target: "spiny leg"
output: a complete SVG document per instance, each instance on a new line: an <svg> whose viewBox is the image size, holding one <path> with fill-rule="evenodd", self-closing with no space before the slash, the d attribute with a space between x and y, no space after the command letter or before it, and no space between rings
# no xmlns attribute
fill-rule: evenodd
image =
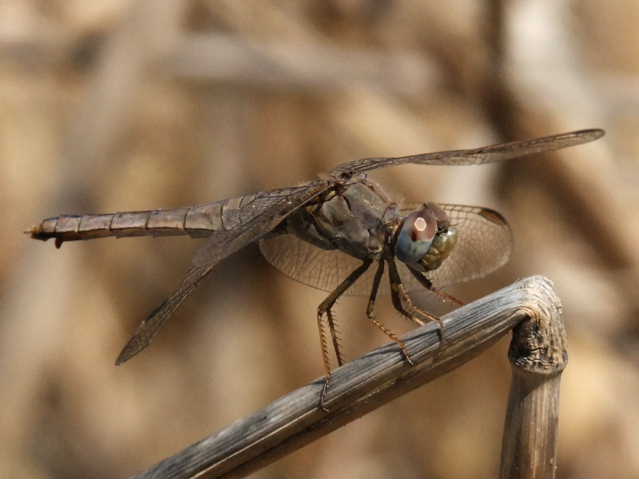
<svg viewBox="0 0 639 479"><path fill-rule="evenodd" d="M324 319L326 317L330 329L338 365L342 365L343 361L335 326L336 322L331 310L336 301L350 286L356 282L359 277L367 271L373 260L367 259L336 287L322 303L318 307L317 319L320 337L320 342L324 364L326 372L326 379L320 397L320 409L327 411L323 404L328 389L332 371L330 363L330 357Z"/></svg>
<svg viewBox="0 0 639 479"><path fill-rule="evenodd" d="M414 322L420 326L424 325L426 323L406 309L403 304L402 297L406 297L408 296L405 290L393 259L388 259L389 267L389 275L391 294L393 304L396 310L402 314L402 316Z"/></svg>
<svg viewBox="0 0 639 479"><path fill-rule="evenodd" d="M327 377L323 387L322 392L320 398L320 406L323 410L324 408L322 404L325 393L330 375L331 368L330 361L330 355L327 338L325 325L323 319L322 315L318 314L317 318L319 333L320 340L320 344L324 366L327 373Z"/></svg>
<svg viewBox="0 0 639 479"><path fill-rule="evenodd" d="M341 348L340 339L335 316L330 308L326 311L326 315L328 323L334 349L338 366L340 366L344 364Z"/></svg>
<svg viewBox="0 0 639 479"><path fill-rule="evenodd" d="M435 321L439 324L439 329L440 341L443 345L445 341L443 323L439 317L421 309L414 305L403 284L396 265L393 259L388 259L391 285L391 291L393 298L393 303L400 313L404 314L412 320L423 325L424 323L414 316L420 315L428 320ZM401 304L401 309L397 308L397 304ZM404 302L407 306L404 307Z"/></svg>
<svg viewBox="0 0 639 479"><path fill-rule="evenodd" d="M384 271L384 260L380 260L379 263L378 268L375 274L366 312L367 318L378 328L392 340L397 343L405 359L411 366L414 364L407 350L404 342L395 334L383 325L383 323L375 318L374 310L374 306L380 284Z"/></svg>
<svg viewBox="0 0 639 479"><path fill-rule="evenodd" d="M366 312L368 318L374 317L374 307L379 287L384 271L384 261L380 259L373 281Z"/></svg>
<svg viewBox="0 0 639 479"><path fill-rule="evenodd" d="M320 336L324 330L324 337L326 337L324 321L324 317L326 317L330 330L333 344L338 362L338 365L342 365L343 361L336 328L336 319L332 312L332 308L339 297L346 292L349 287L356 282L359 277L367 271L373 260L365 260L362 264L352 272L340 283L318 307L318 311L317 316L320 329ZM325 360L325 364L328 364L327 371L330 375L330 360Z"/></svg>
<svg viewBox="0 0 639 479"><path fill-rule="evenodd" d="M466 304L462 301L438 288L435 288L430 280L424 276L419 272L409 267L408 268L413 276L427 289L433 292L442 298L443 301L449 301L455 303L460 306Z"/></svg>

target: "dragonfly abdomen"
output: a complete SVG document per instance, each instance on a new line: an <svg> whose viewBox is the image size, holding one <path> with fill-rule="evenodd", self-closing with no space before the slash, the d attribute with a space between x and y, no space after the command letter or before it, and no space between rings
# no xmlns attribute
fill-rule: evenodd
<svg viewBox="0 0 639 479"><path fill-rule="evenodd" d="M213 203L205 205L167 210L151 210L88 215L65 215L44 219L39 225L32 228L29 232L34 239L47 240L55 237L57 248L65 241L86 240L107 237L188 235L192 237L207 237L213 232L223 228L223 224L220 220L220 212L216 211L222 205Z"/></svg>

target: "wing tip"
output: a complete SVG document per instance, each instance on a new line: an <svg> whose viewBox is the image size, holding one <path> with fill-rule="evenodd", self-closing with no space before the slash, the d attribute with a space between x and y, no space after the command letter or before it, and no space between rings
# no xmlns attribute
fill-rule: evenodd
<svg viewBox="0 0 639 479"><path fill-rule="evenodd" d="M489 208L482 207L478 213L481 217L492 223L496 224L500 226L508 226L509 224L505 217L497 211Z"/></svg>
<svg viewBox="0 0 639 479"><path fill-rule="evenodd" d="M593 128L580 130L574 132L575 136L578 136L588 142L596 140L604 136L606 132L600 128Z"/></svg>
<svg viewBox="0 0 639 479"><path fill-rule="evenodd" d="M502 267L504 265L509 261L512 254L514 241L514 236L509 224L504 215L493 209L482 207L479 213L481 217L494 224L505 229L510 237L505 249L504 248L502 258L500 261L491 272Z"/></svg>
<svg viewBox="0 0 639 479"><path fill-rule="evenodd" d="M116 359L115 365L118 366L126 362L139 353L149 345L151 341L142 341L140 337L134 335L125 345Z"/></svg>

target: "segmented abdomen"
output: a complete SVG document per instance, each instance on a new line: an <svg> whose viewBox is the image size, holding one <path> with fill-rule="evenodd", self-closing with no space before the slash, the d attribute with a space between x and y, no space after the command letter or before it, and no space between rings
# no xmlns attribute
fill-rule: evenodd
<svg viewBox="0 0 639 479"><path fill-rule="evenodd" d="M234 198L196 206L165 210L153 210L84 215L65 215L44 219L39 225L32 228L30 232L32 238L43 240L55 238L57 248L65 241L85 240L105 237L187 235L194 237L205 237L218 230L231 228L236 225L239 217L238 211L251 195L246 197Z"/></svg>

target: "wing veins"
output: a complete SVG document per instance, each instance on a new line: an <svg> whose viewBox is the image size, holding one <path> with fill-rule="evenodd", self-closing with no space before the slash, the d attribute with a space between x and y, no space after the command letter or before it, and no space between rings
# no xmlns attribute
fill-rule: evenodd
<svg viewBox="0 0 639 479"><path fill-rule="evenodd" d="M202 280L212 271L218 262L269 232L294 211L330 187L330 183L325 181L311 182L302 189L288 195L281 195L275 202L232 230L223 230L211 235L205 244L196 251L194 262L185 274L181 283L176 290L145 319L141 322L136 331L126 344L116 360L116 365L124 363L147 347L165 322L197 287ZM246 206L250 207L254 201L250 201Z"/></svg>
<svg viewBox="0 0 639 479"><path fill-rule="evenodd" d="M506 160L533 154L543 153L578 145L596 140L604 135L604 131L600 129L587 129L541 137L533 139L496 144L472 149L452 150L427 153L397 157L366 158L345 163L337 166L331 173L335 176L345 175L350 176L379 168L406 164L441 165L476 165Z"/></svg>

